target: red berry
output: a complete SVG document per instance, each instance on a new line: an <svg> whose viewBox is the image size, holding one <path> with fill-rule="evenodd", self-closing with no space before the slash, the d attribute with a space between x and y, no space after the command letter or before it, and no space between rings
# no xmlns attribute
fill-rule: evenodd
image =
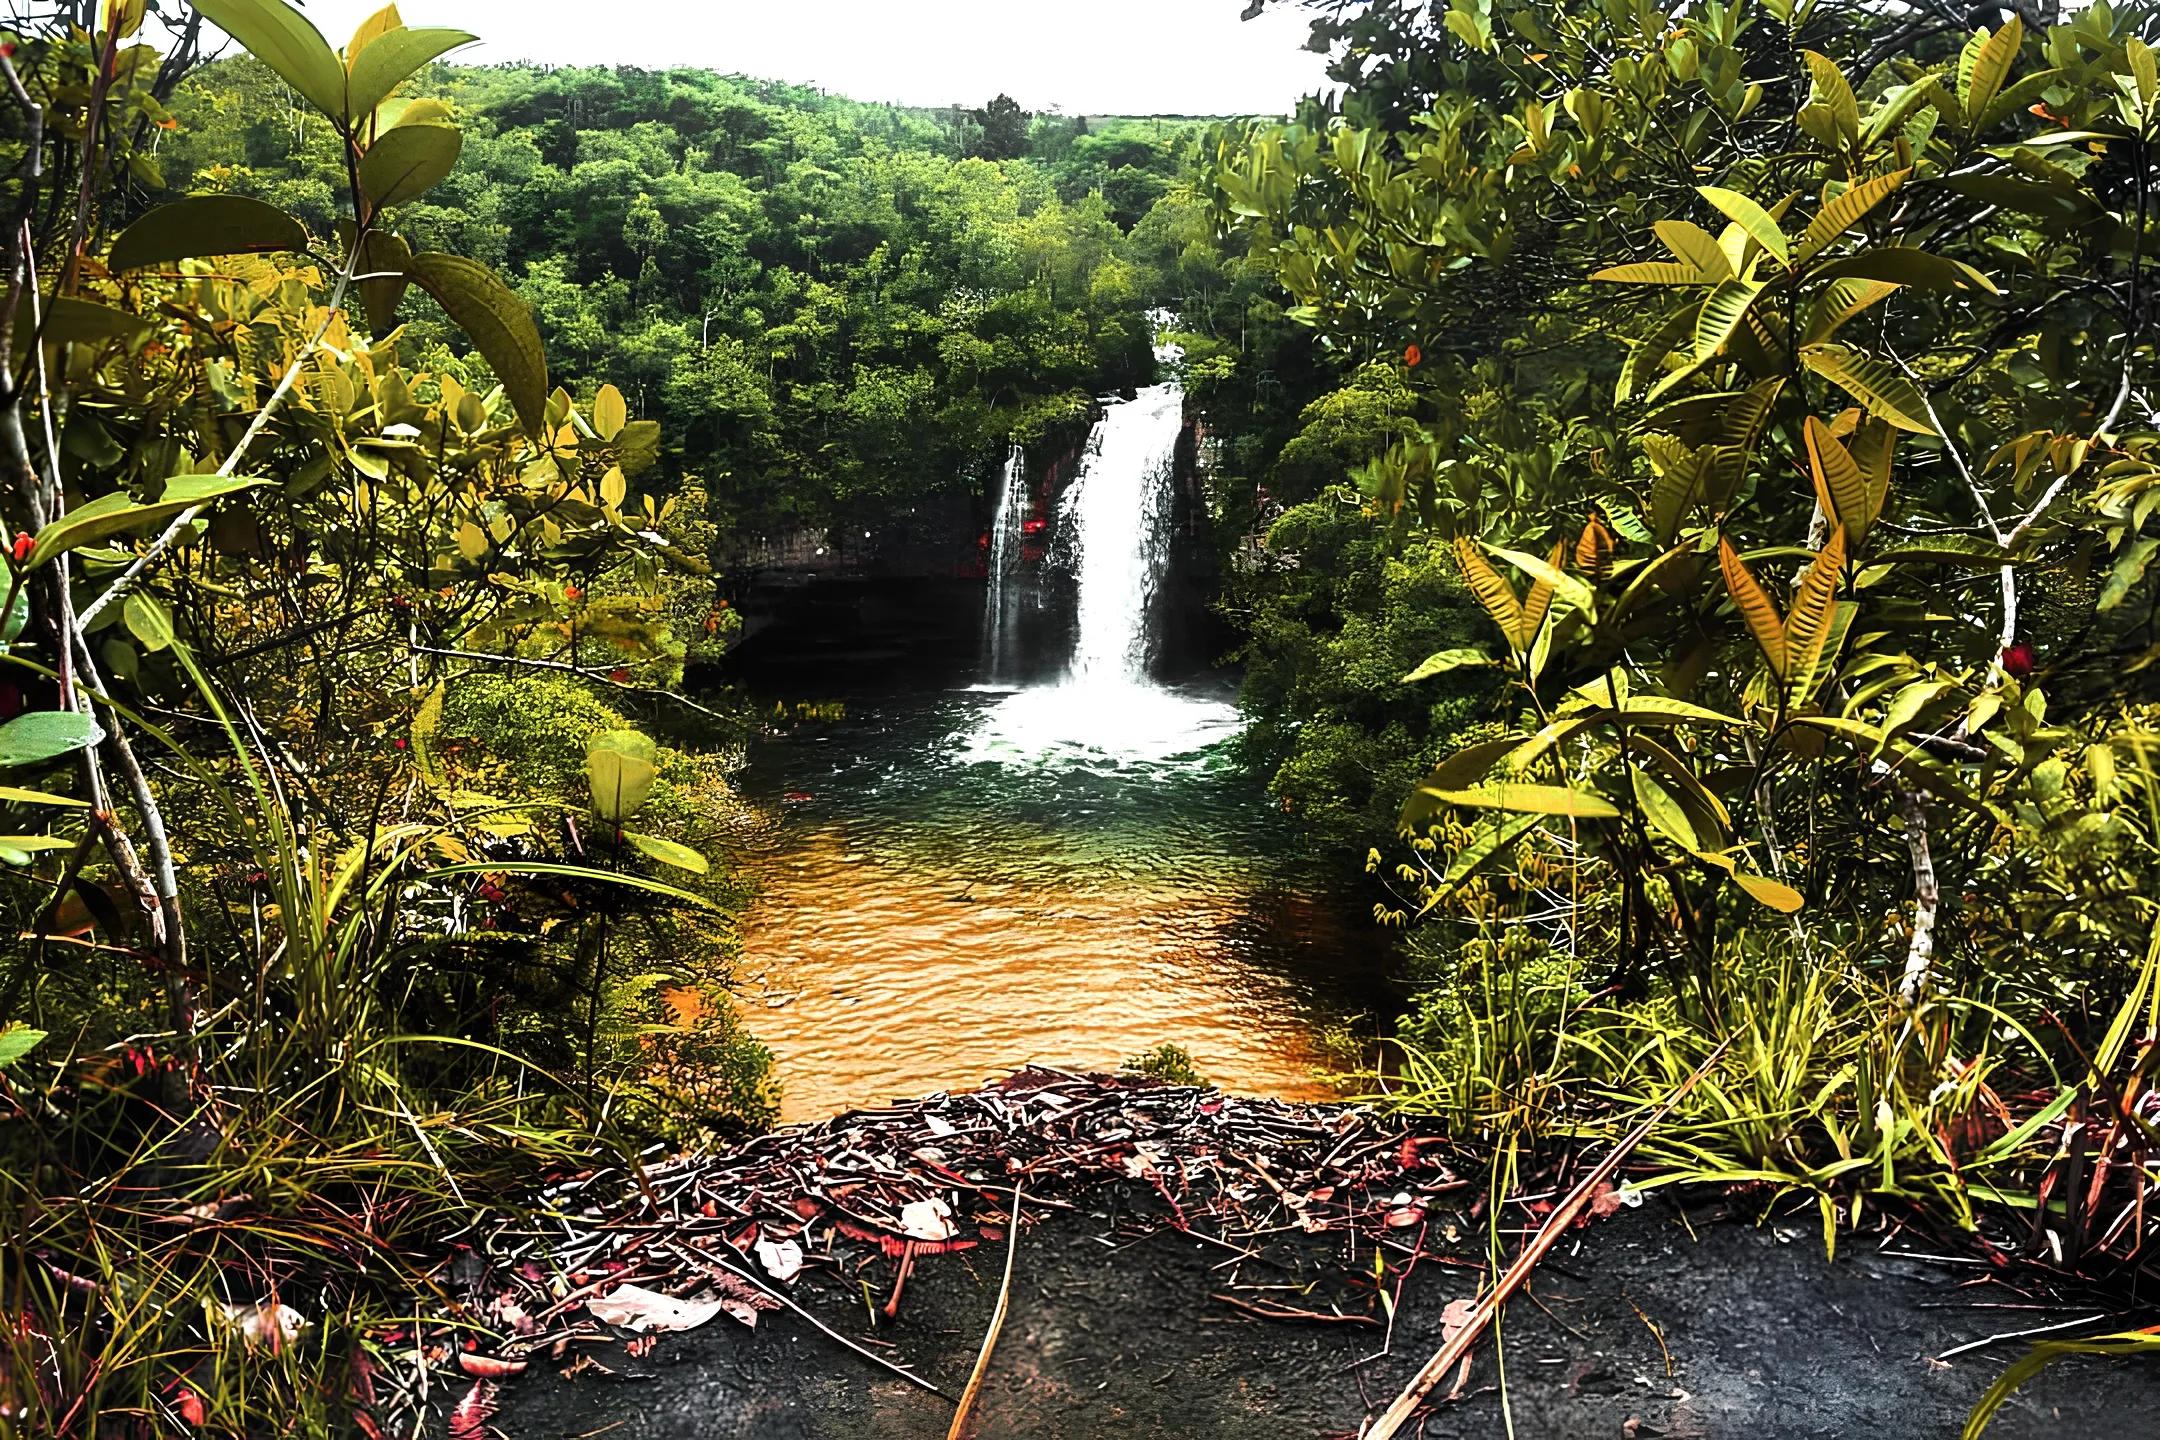
<svg viewBox="0 0 2160 1440"><path fill-rule="evenodd" d="M409 741L403 737L393 739L392 744L393 748L400 751L403 751L409 748Z"/></svg>
<svg viewBox="0 0 2160 1440"><path fill-rule="evenodd" d="M1422 348L1413 342L1405 348L1404 361L1407 367L1416 368L1422 361Z"/></svg>
<svg viewBox="0 0 2160 1440"><path fill-rule="evenodd" d="M564 586L564 596L566 600L574 602L580 599L583 593L581 588L574 584Z"/></svg>
<svg viewBox="0 0 2160 1440"><path fill-rule="evenodd" d="M2001 657L2001 664L2004 672L2014 678L2022 679L2032 674L2036 664L2035 652L2029 644L2019 642L2004 648Z"/></svg>

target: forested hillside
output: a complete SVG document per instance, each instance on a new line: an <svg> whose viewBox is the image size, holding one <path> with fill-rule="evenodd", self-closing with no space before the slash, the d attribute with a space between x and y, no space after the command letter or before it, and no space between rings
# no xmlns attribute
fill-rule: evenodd
<svg viewBox="0 0 2160 1440"><path fill-rule="evenodd" d="M1196 148L1199 124L1030 117L1010 100L975 111L907 111L714 72L436 66L414 84L415 103L458 124L463 148L442 183L400 212L400 230L413 248L454 250L499 268L531 307L559 374L572 386L615 382L638 412L661 420L670 464L705 481L723 523L870 517L924 493L975 482L1007 444L1081 421L1094 394L1143 382L1152 374L1149 308L1177 297L1126 234L1169 189ZM159 163L171 188L259 194L327 233L346 177L333 131L286 107L287 87L264 66L246 57L211 67L179 89ZM439 320L409 318L420 353L451 337Z"/></svg>

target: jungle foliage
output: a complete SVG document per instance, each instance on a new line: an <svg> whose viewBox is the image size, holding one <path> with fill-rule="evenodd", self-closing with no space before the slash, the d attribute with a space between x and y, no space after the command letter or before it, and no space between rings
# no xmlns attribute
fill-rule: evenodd
<svg viewBox="0 0 2160 1440"><path fill-rule="evenodd" d="M1401 1099L1502 1128L1586 1120L1607 1100L1653 1101L1723 1044L1735 1052L1653 1144L1673 1178L1740 1180L1819 1195L1827 1227L1874 1195L1930 1195L1961 1216L2003 1206L2023 1215L2011 1242L2053 1259L2140 1256L2153 1149L2136 1100L2154 1057L2156 808L2150 764L2160 436L2155 436L2151 165L2160 107L2150 6L2008 13L1759 0L1683 6L1461 0L1424 6L1313 5L1345 90L1286 125L1219 136L1213 194L1219 221L1247 259L1266 268L1349 383L1306 412L1311 443L1356 436L1358 507L1339 496L1280 519L1250 569L1282 636L1258 632L1257 704L1303 744L1322 731L1400 801L1401 842L1374 849L1429 974ZM1452 569L1404 614L1401 578ZM1434 646L1408 664L1399 643L1423 625Z"/></svg>
<svg viewBox="0 0 2160 1440"><path fill-rule="evenodd" d="M455 166L399 210L397 232L416 248L454 251L496 268L530 307L560 374L580 394L604 380L618 384L635 411L659 420L667 472L699 478L728 534L847 520L882 526L900 507L988 471L1012 437L1028 442L1083 421L1093 396L1152 378L1150 307L1163 301L1152 273L1128 252L1126 235L1169 190L1198 141L1195 124L1032 117L1004 95L980 110L928 111L859 103L796 87L701 70L435 66L416 85L436 123L455 123L461 138ZM157 155L170 187L257 195L319 229L331 225L347 176L336 130L294 106L290 83L257 59L214 64L178 88L171 105L178 126ZM412 317L414 352L457 370L435 347L466 348L447 325Z"/></svg>

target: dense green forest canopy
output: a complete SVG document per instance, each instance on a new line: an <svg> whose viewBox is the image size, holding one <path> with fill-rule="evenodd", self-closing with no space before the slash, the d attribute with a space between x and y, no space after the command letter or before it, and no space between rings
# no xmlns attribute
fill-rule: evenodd
<svg viewBox="0 0 2160 1440"><path fill-rule="evenodd" d="M466 254L501 270L532 308L557 370L574 387L610 380L663 425L670 463L704 481L724 523L757 526L877 517L915 497L972 482L1004 445L1082 423L1093 396L1151 378L1150 308L1182 299L1156 248L1131 239L1160 203L1170 224L1191 199L1172 199L1199 144L1200 122L1033 117L1004 95L979 109L932 111L859 103L801 87L695 70L436 66L413 89L460 125L464 141L453 172L398 219L413 247ZM292 104L289 88L265 66L245 57L212 66L179 89L159 163L171 188L258 194L328 234L346 177L333 131ZM450 339L440 323L410 319L421 348Z"/></svg>

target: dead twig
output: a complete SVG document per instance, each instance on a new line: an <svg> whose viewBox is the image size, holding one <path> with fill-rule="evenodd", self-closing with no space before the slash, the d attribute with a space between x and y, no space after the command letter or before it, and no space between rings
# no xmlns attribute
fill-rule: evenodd
<svg viewBox="0 0 2160 1440"><path fill-rule="evenodd" d="M1599 1185L1610 1178L1627 1156L1720 1061L1730 1041L1718 1047L1656 1110L1628 1135L1560 1202L1519 1256L1480 1303L1470 1321L1421 1368L1366 1435L1365 1440L1391 1440L1416 1411L1438 1381L1468 1353L1502 1307L1589 1203Z"/></svg>
<svg viewBox="0 0 2160 1440"><path fill-rule="evenodd" d="M1013 1202L1008 1231L1008 1247L999 1294L974 1368L961 1397L947 1435L947 1440L964 1440L965 1428L986 1377L990 1362L1009 1308L1010 1291L1020 1230L1022 1190L1016 1186L1013 1193Z"/></svg>

